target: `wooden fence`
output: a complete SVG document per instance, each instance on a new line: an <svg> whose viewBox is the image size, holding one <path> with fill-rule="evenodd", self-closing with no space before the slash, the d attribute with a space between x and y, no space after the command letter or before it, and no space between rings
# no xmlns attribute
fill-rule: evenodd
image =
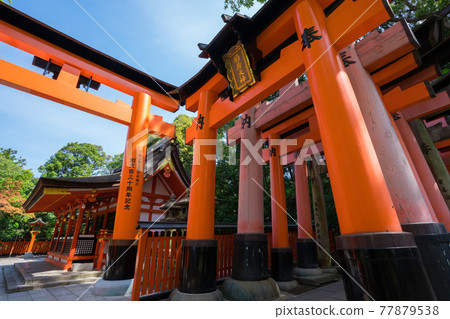
<svg viewBox="0 0 450 319"><path fill-rule="evenodd" d="M139 300L139 297L154 293L167 291L178 287L180 268L181 241L186 237L179 234L167 234L163 232L161 233L150 233L150 236L145 235L140 238L138 245L138 254L137 254L133 288L131 300ZM233 255L233 238L234 234L220 234L215 236L217 243L217 279L223 279L231 276ZM292 230L289 234L290 246L293 248L294 260L296 260L296 244L297 232ZM269 245L268 247L270 252L271 242L271 233L267 233ZM270 264L270 253L269 254L269 266Z"/></svg>
<svg viewBox="0 0 450 319"><path fill-rule="evenodd" d="M29 240L17 239L19 240L0 240L0 255L19 255L24 254L28 249L30 242ZM45 241L35 240L32 250L32 253L37 254L46 254L50 247L50 240L43 240Z"/></svg>

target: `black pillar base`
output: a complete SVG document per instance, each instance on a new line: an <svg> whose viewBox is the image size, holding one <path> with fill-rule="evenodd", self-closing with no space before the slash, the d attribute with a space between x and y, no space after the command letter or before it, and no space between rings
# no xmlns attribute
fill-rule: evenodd
<svg viewBox="0 0 450 319"><path fill-rule="evenodd" d="M118 280L125 280L134 278L135 265L137 253L137 241L130 239L132 240L110 240L108 250L106 262L106 271L104 275L103 279L107 281Z"/></svg>
<svg viewBox="0 0 450 319"><path fill-rule="evenodd" d="M292 248L271 248L271 275L274 280L278 282L285 282L294 280L294 272L293 257Z"/></svg>
<svg viewBox="0 0 450 319"><path fill-rule="evenodd" d="M297 267L299 268L306 269L319 268L317 252L316 243L312 239L308 238L297 238L296 244L297 254Z"/></svg>
<svg viewBox="0 0 450 319"><path fill-rule="evenodd" d="M267 235L263 233L259 234L254 233L254 234L234 234L233 251L233 257L232 278L236 280L245 281L261 281L269 278L268 263L268 246Z"/></svg>
<svg viewBox="0 0 450 319"><path fill-rule="evenodd" d="M395 233L382 232L384 233L363 233L344 235L337 237L336 245L341 265L352 278L350 278L344 271L343 278L347 300L369 300L373 298L378 301L401 301L424 300L437 300L426 272L412 234L399 232ZM362 286L365 291L361 289L358 284Z"/></svg>
<svg viewBox="0 0 450 319"><path fill-rule="evenodd" d="M402 229L406 232L411 232L413 235L421 255L422 260L434 291L438 300L450 300L450 235L447 231L444 224L440 223L415 223L413 224L403 224Z"/></svg>
<svg viewBox="0 0 450 319"><path fill-rule="evenodd" d="M178 290L182 293L191 294L200 294L212 292L216 290L217 243L217 240L189 240L185 239L182 241L181 254L180 278Z"/></svg>

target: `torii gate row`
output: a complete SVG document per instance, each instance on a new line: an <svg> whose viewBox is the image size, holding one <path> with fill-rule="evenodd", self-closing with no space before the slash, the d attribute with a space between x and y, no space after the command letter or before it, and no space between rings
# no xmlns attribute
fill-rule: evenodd
<svg viewBox="0 0 450 319"><path fill-rule="evenodd" d="M265 139L274 134L282 135L298 128L301 126L301 132L295 132L297 141L296 145L287 145L281 149L280 157L300 150L306 139L311 139L316 142L320 142L320 135L317 124L317 118L313 109L311 95L308 82L304 82L290 88L288 92L284 94L282 98L274 102L266 102L260 105L256 108L254 117L259 120L255 123L255 128L261 131L261 137ZM450 107L450 96L448 91L437 93L433 99L427 89L417 94L417 99L422 102L415 104L412 98L408 103L413 105L401 110L404 119L409 122L416 119L442 112ZM241 120L238 120L233 127L227 131L227 143L230 145L235 144L240 142L242 125ZM447 141L436 141L436 147L439 149L445 149ZM193 144L192 130L186 136L186 142ZM264 160L268 162L268 150L264 148L263 152ZM289 85L280 90L281 94L291 85ZM418 88L423 88L426 83L420 83ZM278 106L272 108L272 103L277 103ZM265 131L264 127L271 127ZM301 106L309 105L305 108ZM392 115L399 111L391 113Z"/></svg>
<svg viewBox="0 0 450 319"><path fill-rule="evenodd" d="M268 110L272 109L272 103L266 103L257 106L255 113L254 118L259 119L255 125L255 129L261 131L261 139L267 139L271 134L276 134L283 137L284 140L280 141L280 154L282 165L285 165L297 162L297 156L296 152L305 147L312 151L309 145L312 141L316 144L317 150L323 154L323 149L314 109L310 107L293 117L286 118L286 114L289 114L296 110L298 105L304 105L309 103L310 99L309 84L305 82L296 87L291 88L290 94L286 94L274 103L279 103L281 109L285 111L279 118L273 118L273 114L269 114ZM450 106L450 98L447 92L441 92L434 98L427 101L406 109L408 116L402 115L407 120L413 120L421 116L417 110L425 111L428 114L439 112L446 109ZM433 201L435 208L439 213L440 221L450 227L448 215L448 209L437 187L436 182L427 186L427 192L435 193L437 201ZM237 120L234 127L228 129L227 136L228 144L238 144L242 136L242 120ZM449 139L443 140L436 140L435 145L437 149L445 151L448 146ZM265 162L270 161L270 152L268 148L262 149L262 157ZM271 125L269 130L262 131L257 127L264 127L266 123L270 123L276 120L279 125ZM265 114L259 118L258 114ZM283 117L285 120L278 120ZM429 209L433 211L429 204ZM402 203L405 208L406 204ZM284 92L283 88L280 92ZM397 120L400 120L397 115ZM290 139L290 142L285 142Z"/></svg>
<svg viewBox="0 0 450 319"><path fill-rule="evenodd" d="M368 126L357 110L365 98L364 89L359 88L351 78L361 78L364 85L373 85L368 90L366 100L373 100L384 113L383 125L391 125L377 88L382 85L387 92L392 81L418 67L417 54L409 53L416 46L407 44L411 48L398 55L400 59L388 65L389 59L374 67L372 76L358 63L348 83L344 69L350 63L342 56L343 61L337 61L338 50L348 50L350 57L358 58L354 46L337 42L332 45L331 18L341 6L328 15L321 13L320 3L313 0L298 1L281 13L270 26L254 28L261 31L252 34L256 41L241 29L242 25L252 25L249 21L235 16L223 18L227 24L209 45L199 45L203 57L209 56L218 70L216 75L208 65L189 82L180 88L180 97L186 101L186 107L200 112L195 127L190 128L190 137L195 128L195 139L215 138L215 129L241 113L252 112L248 109L279 88L291 82L306 69L315 111L315 120L314 113L293 115L301 117L291 121L294 128L300 121L317 124L326 156L342 235L338 242L340 251L346 256L355 256L353 249L380 249L364 241L367 235L371 243L389 241L395 237L393 233L401 231L399 219L395 212L383 174L372 144ZM195 258L191 252L196 245L205 247L201 258L214 259L214 243L210 232L214 206L214 163L202 162L202 155L215 154L215 147L194 145L194 153L201 159L199 164L193 166L192 180L196 182L192 188L188 224L188 244L183 249L184 254L191 253L188 259ZM292 280L292 255L287 243L284 183L280 160L280 146L272 143L280 134L269 135L272 208L272 277L279 282ZM231 97L222 80L223 70L220 59L232 43L229 32L232 25L232 30L247 47L252 65L260 81L239 95ZM233 278L240 280L255 280L244 266L255 251L253 247L263 250L264 244L258 241L254 230L235 237L235 247L240 251L251 250L248 256L239 257L233 265ZM214 290L213 282L195 291L193 282L200 279L201 273L208 277L206 270L196 274L188 270L181 279L180 292L195 293L203 289ZM430 86L423 84L414 90L415 95L408 94L413 104L430 98ZM434 220L423 199L419 203L422 209L416 209L413 217L433 224ZM386 296L377 286L367 287L378 298L419 298L405 295L401 292ZM350 279L346 285L347 296L351 299L365 298ZM365 261L356 256L356 260L343 262L352 274L364 272L363 268L351 269L355 265ZM421 281L428 287L420 291L421 298L435 298L426 275ZM319 29L310 48L305 38L307 31L315 30L315 26ZM252 20L254 24L272 4L273 12L278 13L273 2L269 2ZM422 196L410 167L408 179L416 193ZM273 34L274 49L270 55L263 44ZM261 211L249 215L257 218L247 221L255 231ZM251 184L251 166L239 177ZM257 207L256 203L259 199L240 196L240 200ZM403 238L398 248L413 244L406 239L409 235L401 233L399 238ZM297 31L297 42L295 37L281 37L280 34L291 35L289 24ZM260 273L259 279L265 278L260 268L247 266L255 273ZM347 86L350 82L355 89L357 102L351 98L353 87ZM422 81L425 72L416 76L415 84ZM320 42L327 31L330 42ZM403 151L398 139L394 151ZM396 96L405 88L391 92L391 96ZM344 1L343 5L351 10L350 2ZM238 216L238 234L241 220ZM414 223L416 219L406 220ZM280 30L289 30L281 34ZM380 279L371 278L376 282Z"/></svg>
<svg viewBox="0 0 450 319"><path fill-rule="evenodd" d="M438 76L438 65L431 65L425 69L409 71L403 67L402 72L397 72L396 78L385 70L392 70L397 63L405 59L391 54L391 59L397 61L393 63L381 54L383 52L387 55L392 52L401 51L407 58L412 55L407 53L409 49L418 47L418 43L406 23L399 23L381 34L373 32L355 46L359 60L364 67L364 61L372 61L371 65L366 62L365 68L374 69L373 65L377 66L379 71L371 74L373 82L387 86L385 81L380 82L381 74L388 77L394 85L399 85L396 90L391 88L384 97L384 104L389 112L394 114L395 120L400 120L397 111L402 110L405 120L412 120L433 114L438 114L447 109L450 104L448 92L442 92L432 99L434 95L427 82L415 84L424 79L424 73L428 80L432 80ZM286 147L280 147L280 157L293 152L301 148L307 139L311 139L317 142L320 141L320 135L318 131L317 120L311 105L312 101L308 83L296 84L289 92L290 84L279 90L281 98L276 101L277 107L268 102L257 106L253 120L255 128L262 131L261 137L265 139L274 134L298 140L296 145L283 145ZM450 228L450 220L448 216L448 209L439 193L436 182L431 182L434 178L427 178L427 192L435 193L433 203L441 221ZM240 140L242 123L238 122L228 132L228 140ZM340 54L348 64L347 67L354 63L343 49ZM436 140L438 149L445 150L448 140ZM263 149L263 157L267 162L269 158L269 149ZM442 91L442 79L433 83L433 87L438 87ZM389 65L380 68L380 60ZM293 133L293 137L285 136L289 133ZM434 62L440 62L438 57ZM402 206L398 203L395 208ZM374 53L373 47L378 49ZM421 172L428 168L424 167ZM407 72L407 76L402 75ZM403 81L398 81L399 77ZM409 96L404 96L409 92ZM400 203L405 207L405 203ZM433 73L429 72L431 68ZM398 88L402 87L402 91Z"/></svg>
<svg viewBox="0 0 450 319"><path fill-rule="evenodd" d="M376 126L371 121L375 123L384 122L377 130L370 130L372 140L399 218L403 228L420 236L424 234L418 227L411 229L412 223L432 224L439 221L450 227L450 214L447 206L435 180L443 179L444 175L432 175L427 165L418 165L419 175L414 166L423 155L414 151L414 164L405 146L401 136L390 128L392 124L384 118L376 116L375 97L371 99L362 95L356 86L355 91L366 122L367 126ZM320 141L316 117L309 103L312 103L309 85L305 82L292 88L288 92L289 85L280 90L280 98L275 102L257 105L255 111L247 111L242 117L228 132L228 141L236 142L241 138L247 138L253 136L246 127L250 117L254 120L253 130L259 130L262 138L269 138L273 134L287 138L298 139L295 146L280 147L282 166L297 161L294 151L302 147L305 139L313 139L316 143ZM448 91L443 91L431 100L420 103L405 110L411 120L427 115L439 113L448 109L450 102ZM445 288L448 283L442 283L442 275L434 276L439 270L427 264L427 269L437 296L441 300L445 300L448 296ZM245 179L240 180L240 196L241 188L245 188L243 200L247 200L252 203L251 208L256 205L248 194L255 193L255 186L251 192L251 185L246 181L257 177L251 175L252 168L240 167L247 171L244 175ZM398 136L397 144L401 143L404 154L386 146L392 143L389 138L382 138L386 134ZM402 84L407 83L416 88L417 72L403 78ZM349 76L353 85L363 80L361 76L356 77L354 68L349 66ZM312 229L307 221L299 230L299 240L297 250L304 242L301 229ZM297 197L303 197L304 202L309 201L309 196L307 192L303 194L300 186L297 190ZM414 104L423 100L420 94L409 99L406 104ZM445 149L449 139L436 141L436 148ZM270 157L269 149L263 149L263 157L265 161L269 161ZM296 186L297 179L304 180L299 172L303 170L296 167ZM248 153L241 145L241 159L245 158ZM422 184L421 179L426 185L426 191L431 193L429 197L433 200L431 204ZM357 44L362 45L374 36L370 35ZM395 112L401 108L398 103L392 103ZM402 132L410 145L413 138ZM307 215L298 210L298 216L310 216L309 206ZM404 121L398 114L394 114L396 121ZM363 64L361 57L352 62ZM369 108L363 106L367 105L363 100L370 100ZM426 255L429 248L424 248L422 254ZM383 109L387 105L385 97L384 105L380 105ZM410 127L398 124L405 130ZM409 162L410 168L401 163ZM372 82L380 77L372 76ZM408 85L404 84L404 90L409 89ZM432 97L425 94L425 99ZM434 82L433 86L441 84ZM278 103L275 108L272 103ZM300 223L304 222L299 217ZM302 189L308 189L307 185ZM438 228L434 232L439 233ZM414 147L418 148L417 142Z"/></svg>
<svg viewBox="0 0 450 319"><path fill-rule="evenodd" d="M395 299L434 299L435 297L420 259L411 260L403 266L421 273L412 284L418 288L380 287L393 280L388 277L395 273L396 279L406 273L397 262L385 264L391 274L383 273L379 279L362 268L354 269L359 264L372 263L361 256L356 254L356 250L387 251L395 247L396 253L418 251L411 233L403 233L366 126L343 63L338 57L338 52L389 18L391 13L387 1L345 1L336 7L325 9L330 2L311 0L283 1L269 1L252 19L237 15L230 17L224 16L225 26L208 45L200 44L201 57L208 57L212 60L194 77L179 88L180 99L186 103L186 108L199 113L195 129L195 139L216 139L216 129L246 111L273 92L296 79L306 70L323 147L325 152L342 234L339 244L346 269L353 275L358 274L370 279L370 284L361 277L357 278L376 300ZM178 290L171 299L183 299L186 294L198 294L198 298L221 298L216 291L215 275L211 272L216 259L216 244L213 238L214 208L215 161L208 160L203 155L215 154L215 147L210 145L200 147L196 142L193 155L201 161L193 164L192 185L188 218L187 240L182 243L182 273ZM285 229L287 218L285 211L284 183L279 154L279 146L273 145L271 136L268 143L274 150L270 159L272 208L272 276L279 282L292 281L292 252L288 245ZM263 280L267 275L262 266L249 267L250 263L264 259L264 243L260 233L242 233L235 237L234 247L242 252L248 250L249 254L237 254L232 277L242 281ZM231 95L222 58L240 40L245 47L257 82L239 95ZM364 299L367 292L363 292L348 278L346 292L350 299ZM258 279L250 274L255 268ZM351 262L343 256L354 256ZM349 154L357 161L348 160ZM264 219L260 218L254 223L261 223Z"/></svg>
<svg viewBox="0 0 450 319"><path fill-rule="evenodd" d="M355 49L364 68L371 73L375 85L387 87L383 90L384 94L383 98L387 109L391 114L400 111L405 111L413 106L424 108L417 105L436 96L428 83L440 76L439 66L436 62L422 69L422 62L417 50L420 46L412 31L403 19L383 33L373 32L356 44ZM298 114L297 118L289 116L298 112L303 108L312 105L311 93L309 91L309 86L303 87L303 91L287 89L293 85L289 82L284 88L280 89L280 96L288 96L294 95L298 96L291 102L298 101L292 108L284 103L277 101L277 107L257 108L255 115L256 120L255 127L264 132L269 126L273 126L276 121L285 120L288 116L291 126L301 122L307 114ZM193 124L186 132L186 143L192 145L196 127L196 119ZM445 101L436 102L436 108L427 108L428 113L438 112L446 108ZM236 124L235 128L230 130L230 139L239 139L231 133L237 131L240 125ZM352 64L351 57L346 55L347 49L343 49L340 54ZM440 100L445 100L445 94L438 94ZM408 77L399 82L397 80L402 78L407 73ZM271 134L269 129L263 137ZM410 114L408 118L413 118L414 114ZM293 128L286 128L287 131ZM288 123L283 123L288 127Z"/></svg>
<svg viewBox="0 0 450 319"><path fill-rule="evenodd" d="M438 66L432 65L414 73L410 69L417 66L414 59L408 68L397 68L398 63L408 59L413 55L407 50L413 50L419 46L414 36L406 23L398 23L383 33L373 32L359 42L355 47L359 60L365 68L371 70L378 68L378 72L372 73L372 79L375 84L387 85L381 74L396 84L396 89L390 88L384 96L384 103L389 113L395 113L402 109L403 116L407 121L444 111L449 108L450 102L448 92L441 92L435 97L427 82L415 83L424 80L424 74L427 80L434 80L438 75ZM300 150L306 140L320 141L320 135L317 124L317 120L312 104L311 93L307 82L301 83L296 82L294 88L290 83L280 90L280 98L274 102L267 102L256 107L252 123L256 129L261 131L261 137L266 139L275 134L296 140L295 145L287 145L281 141L280 154L283 160L285 155ZM447 206L443 200L436 183L430 174L423 173L428 167L420 167L421 176L427 175L427 191L433 194L434 211L428 202L428 207L432 214L437 211L441 221L450 228L450 220ZM227 135L228 141L240 141L242 128L242 121L237 121L234 127L229 130ZM347 67L354 63L345 50L341 50L341 56L351 62ZM265 161L269 161L269 149L263 149L263 157ZM445 149L447 141L436 141L438 148ZM396 208L409 208L405 203L393 202ZM418 182L424 194L423 189L419 178ZM404 56L393 55L399 52ZM397 113L394 118L400 120ZM408 71L408 77L403 76ZM292 133L292 137L285 135ZM414 172L417 180L418 174ZM410 192L412 197L415 192ZM390 56L391 60L384 56ZM403 81L397 81L400 77ZM187 134L187 140L191 136ZM397 72L391 70L402 70ZM371 49L375 47L376 51Z"/></svg>
<svg viewBox="0 0 450 319"><path fill-rule="evenodd" d="M261 131L261 138L265 139L272 134L277 134L281 136L286 133L292 133L292 135L285 136L284 139L296 139L295 145L289 145L281 141L280 154L282 165L287 165L297 161L297 157L296 152L309 144L304 144L308 140L313 140L318 150L323 153L320 135L317 125L317 119L311 106L294 117L289 116L294 112L298 112L298 106L305 105L311 102L309 87L308 82L304 82L290 89L289 93L281 94L284 96L275 102L280 105L277 107L272 107L272 102L267 102L256 106L255 118L259 120L255 124L255 129ZM402 110L403 117L407 122L420 118L442 112L450 107L450 97L447 90L436 95L436 97ZM242 126L242 120L238 120L233 127L227 131L227 144L234 145L240 142ZM446 157L449 139L443 139L438 136L433 141L437 149L441 151L443 159ZM269 148L262 149L262 157L265 162L270 160ZM272 110L284 111L285 112L274 118ZM270 129L265 131L260 128L269 126L266 124L276 122L280 124L276 125L270 124ZM283 92L288 86L279 91Z"/></svg>
<svg viewBox="0 0 450 319"><path fill-rule="evenodd" d="M150 114L150 105L153 104L172 113L179 109L178 96L165 93L175 90L175 86L152 77L82 43L3 3L0 3L0 40L8 44L35 56L34 64L45 69L44 73L54 72L53 79L36 73L0 59L0 83L77 109L128 126L127 143L121 177L113 238L110 248L119 255L110 257L110 262L115 262L115 257L119 257L122 251L128 248L129 242L135 239L137 232L136 227L140 212L145 158L148 133L168 138L174 137L175 129L173 125L163 121L161 116ZM100 83L134 97L132 107L121 101L115 103L79 89L80 83L88 87L98 87ZM135 256L123 259L133 263Z"/></svg>

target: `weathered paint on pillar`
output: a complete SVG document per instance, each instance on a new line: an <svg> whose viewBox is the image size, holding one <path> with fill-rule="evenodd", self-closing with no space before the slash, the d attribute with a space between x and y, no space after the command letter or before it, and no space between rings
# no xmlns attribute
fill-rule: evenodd
<svg viewBox="0 0 450 319"><path fill-rule="evenodd" d="M295 20L298 37L303 40L304 47L302 53L304 59L325 154L327 154L327 161L340 227L342 234L371 232L401 232L401 227L397 216L379 163L367 129L349 80L336 48L331 44L326 27L323 10L318 2L313 0L304 0L297 6Z"/></svg>
<svg viewBox="0 0 450 319"><path fill-rule="evenodd" d="M216 146L217 131L209 128L209 113L211 105L217 100L217 94L209 90L200 92L196 134L194 148L194 157L192 170L190 196L187 227L187 239L197 240L208 239L214 239L214 214L215 196Z"/></svg>
<svg viewBox="0 0 450 319"><path fill-rule="evenodd" d="M150 113L151 97L145 93L137 93L133 100L133 109L131 122L128 131L120 183L114 229L113 235L113 239L134 239L137 235L136 225L140 217L144 171L147 147L148 127Z"/></svg>
<svg viewBox="0 0 450 319"><path fill-rule="evenodd" d="M420 189L429 211L432 217L434 222L439 222L427 193L425 189L412 159L407 148L405 142L404 144L403 138L398 128L392 115L389 115L390 120L393 127L404 152L404 153L413 172L415 178Z"/></svg>
<svg viewBox="0 0 450 319"><path fill-rule="evenodd" d="M424 222L433 222L432 218L425 201L390 120L377 87L374 83L371 76L362 65L356 52L354 43L340 52L347 73L351 83L372 142L394 205L401 224Z"/></svg>
<svg viewBox="0 0 450 319"><path fill-rule="evenodd" d="M312 225L310 199L308 178L306 173L307 167L305 160L302 165L294 165L295 179L296 198L297 216L299 226L298 227L298 238L304 238L309 239L314 238L314 235Z"/></svg>
<svg viewBox="0 0 450 319"><path fill-rule="evenodd" d="M417 119L410 122L411 128L434 177L446 203L450 209L450 176L444 163L424 124L421 119Z"/></svg>
<svg viewBox="0 0 450 319"><path fill-rule="evenodd" d="M288 229L288 224L286 210L285 189L283 169L280 160L280 147L273 141L279 138L278 136L272 136L269 138L270 156L270 172L271 198L272 231L272 248L289 248Z"/></svg>
<svg viewBox="0 0 450 319"><path fill-rule="evenodd" d="M317 242L322 246L318 250L318 261L321 268L331 268L330 247L327 219L326 214L325 199L322 179L317 162L314 160L309 163L309 175L311 179L311 188L313 200L314 219L316 238Z"/></svg>
<svg viewBox="0 0 450 319"><path fill-rule="evenodd" d="M409 125L400 112L394 114L395 122L406 146L423 185L439 222L444 223L447 229L450 229L450 212L428 165Z"/></svg>
<svg viewBox="0 0 450 319"><path fill-rule="evenodd" d="M238 233L264 233L264 214L263 191L259 185L263 185L263 166L258 163L251 153L247 145L255 146L261 138L261 134L252 123L255 119L255 107L253 107L242 115L240 154L239 194L238 213ZM258 154L262 157L262 150L258 147Z"/></svg>

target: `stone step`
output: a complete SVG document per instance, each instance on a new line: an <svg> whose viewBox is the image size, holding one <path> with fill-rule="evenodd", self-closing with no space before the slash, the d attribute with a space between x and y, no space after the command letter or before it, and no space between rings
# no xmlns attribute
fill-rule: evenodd
<svg viewBox="0 0 450 319"><path fill-rule="evenodd" d="M15 269L13 266L7 266L3 267L3 273L5 284L6 291L9 292L10 289L19 285L23 285L25 283L24 282L20 275Z"/></svg>
<svg viewBox="0 0 450 319"><path fill-rule="evenodd" d="M48 282L59 281L63 281L74 280L84 278L95 277L99 277L102 273L102 271L81 271L77 272L67 271L63 271L58 268L52 274L51 270L40 273L34 271L32 276L27 270L27 263L15 263L14 266L21 276L23 280L23 282L27 285Z"/></svg>
<svg viewBox="0 0 450 319"><path fill-rule="evenodd" d="M98 276L85 277L68 279L54 278L53 277L53 281L47 281L31 283L25 283L23 279L15 267L11 266L3 268L3 273L6 285L6 292L9 293L19 292L33 290L52 287L69 285L74 284L85 284L94 283L98 278Z"/></svg>

